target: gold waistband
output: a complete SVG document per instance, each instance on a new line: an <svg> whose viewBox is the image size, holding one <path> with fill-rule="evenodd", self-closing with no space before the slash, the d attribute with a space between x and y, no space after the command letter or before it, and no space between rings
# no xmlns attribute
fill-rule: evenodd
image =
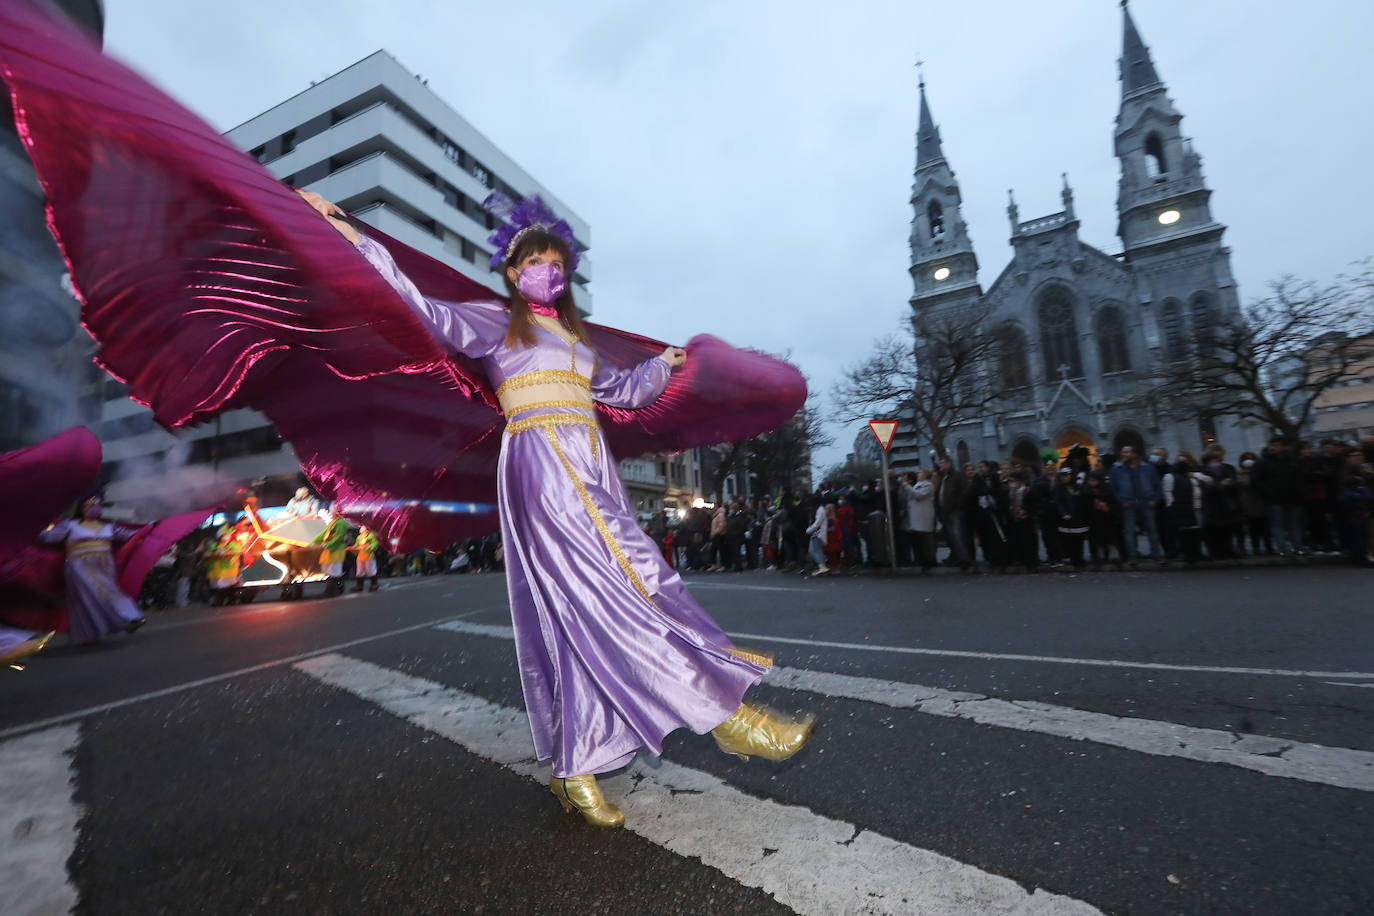
<svg viewBox="0 0 1374 916"><path fill-rule="evenodd" d="M513 418L520 414L543 409L578 409L590 411L594 410L594 402L587 400L564 399L566 400L554 400L538 401L516 405L505 411L508 418Z"/></svg>
<svg viewBox="0 0 1374 916"><path fill-rule="evenodd" d="M499 400L506 392L538 385L555 384L575 385L582 390L590 390L591 384L590 379L573 370L538 370L511 377L498 387L496 393Z"/></svg>
<svg viewBox="0 0 1374 916"><path fill-rule="evenodd" d="M96 553L108 553L111 548L111 541L104 539L84 539L67 545L67 557L71 558Z"/></svg>
<svg viewBox="0 0 1374 916"><path fill-rule="evenodd" d="M591 450L593 458L599 457L598 437L590 434L599 430L600 426L595 416L566 413L556 413L554 414L544 414L512 421L507 424L506 432L510 437L535 429L552 429L562 426L579 425L588 429L591 441Z"/></svg>
<svg viewBox="0 0 1374 916"><path fill-rule="evenodd" d="M593 430L599 430L599 423L595 417L581 414L559 413L555 414L546 414L513 421L507 424L506 432L512 436L533 429L569 425L581 425Z"/></svg>

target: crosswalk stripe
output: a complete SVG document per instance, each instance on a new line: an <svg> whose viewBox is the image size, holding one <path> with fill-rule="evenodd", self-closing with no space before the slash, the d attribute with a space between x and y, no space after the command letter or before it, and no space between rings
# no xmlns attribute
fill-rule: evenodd
<svg viewBox="0 0 1374 916"><path fill-rule="evenodd" d="M79 709L41 720L27 722L0 730L0 741L56 725L80 720L90 716L186 691L291 663L312 656L381 640L432 627L442 621L450 621L481 613L485 610L480 608L457 615L452 615L348 641L194 680L120 699Z"/></svg>
<svg viewBox="0 0 1374 916"><path fill-rule="evenodd" d="M4 894L3 912L15 916L69 913L78 903L78 893L68 878L67 863L75 849L81 812L73 797L75 773L73 756L79 741L79 726L73 724L53 728L0 744L0 885Z"/></svg>
<svg viewBox="0 0 1374 916"><path fill-rule="evenodd" d="M765 678L765 684L838 698L853 699L945 717L968 719L976 723L1099 743L1144 753L1240 767L1270 775L1364 791L1374 791L1374 753L1258 735L1238 735L1228 732L1147 719L1122 717L1033 701L1008 700L914 684L810 670L776 667ZM513 628L452 621L437 625L438 630L513 640Z"/></svg>
<svg viewBox="0 0 1374 916"><path fill-rule="evenodd" d="M745 795L712 775L662 760L650 767L638 761L623 773L600 781L606 795L625 812L628 830L684 857L695 857L746 885L760 888L799 913L945 914L1094 914L1100 911L1083 902L1037 889L1029 892L1011 880L800 807ZM325 655L297 663L295 669L349 693L537 782L546 781L548 770L534 760L528 720L525 713L428 680L340 655Z"/></svg>

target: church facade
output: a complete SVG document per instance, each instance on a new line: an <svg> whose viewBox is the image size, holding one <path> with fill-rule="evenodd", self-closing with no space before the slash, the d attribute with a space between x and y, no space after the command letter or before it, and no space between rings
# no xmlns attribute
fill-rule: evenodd
<svg viewBox="0 0 1374 916"><path fill-rule="evenodd" d="M947 431L947 447L955 460L1025 458L1082 444L1095 452L1118 451L1123 445L1195 452L1216 440L1234 450L1255 446L1259 431L1237 429L1223 417L1168 417L1142 396L1188 355L1202 329L1239 308L1223 226L1213 219L1200 156L1181 132L1182 116L1170 100L1127 9L1123 7L1123 48L1120 60L1121 101L1115 127L1115 153L1121 165L1117 209L1121 253L1111 255L1080 241L1072 191L1065 177L1061 211L1023 221L1013 198L1007 203L1012 258L985 291L978 278L978 261L961 214L961 191L931 114L922 80L910 244L913 317L980 316L982 332L1000 335L998 364L984 367L1001 393L992 407ZM908 432L895 451L902 466L925 463L924 445Z"/></svg>

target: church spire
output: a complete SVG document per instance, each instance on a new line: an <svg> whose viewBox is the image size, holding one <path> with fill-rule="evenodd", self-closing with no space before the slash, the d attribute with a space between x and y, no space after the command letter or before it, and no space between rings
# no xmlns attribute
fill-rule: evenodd
<svg viewBox="0 0 1374 916"><path fill-rule="evenodd" d="M944 158L938 129L934 124L926 96L923 76L919 82L920 92L920 108L917 141L917 152L916 165L918 169L931 163Z"/></svg>
<svg viewBox="0 0 1374 916"><path fill-rule="evenodd" d="M1144 44L1130 14L1126 0L1122 0L1124 26L1122 55L1119 62L1123 98L1143 89L1157 85L1161 83L1150 56L1148 47Z"/></svg>

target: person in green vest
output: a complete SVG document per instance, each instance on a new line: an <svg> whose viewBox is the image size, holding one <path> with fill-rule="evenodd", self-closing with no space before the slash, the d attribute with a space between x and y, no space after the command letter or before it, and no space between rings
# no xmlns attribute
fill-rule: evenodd
<svg viewBox="0 0 1374 916"><path fill-rule="evenodd" d="M206 565L206 576L212 592L211 605L216 606L231 603L234 593L240 582L241 545L232 526L225 524L218 530L216 539L205 553Z"/></svg>
<svg viewBox="0 0 1374 916"><path fill-rule="evenodd" d="M324 545L320 555L320 572L328 578L325 590L325 597L341 594L344 590L343 571L343 562L347 549L348 524L344 518L331 512L329 524L311 543Z"/></svg>
<svg viewBox="0 0 1374 916"><path fill-rule="evenodd" d="M360 526L358 535L352 548L356 551L355 577L356 583L353 592L362 592L364 578L370 577L369 591L377 591L379 587L376 556L379 540L366 526Z"/></svg>

